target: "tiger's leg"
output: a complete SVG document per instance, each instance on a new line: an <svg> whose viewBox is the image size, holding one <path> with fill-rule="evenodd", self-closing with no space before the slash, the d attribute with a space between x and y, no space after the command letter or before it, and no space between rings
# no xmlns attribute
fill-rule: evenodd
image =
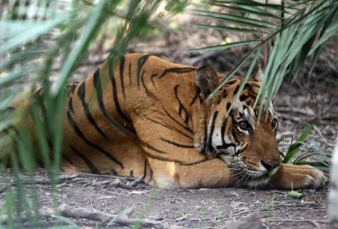
<svg viewBox="0 0 338 229"><path fill-rule="evenodd" d="M229 169L225 163L221 160L216 158L211 159L207 159L195 164L186 164L186 165L172 161L173 162L168 162L156 160L157 159L148 158L149 164L151 167L152 172L152 176L151 180L145 180L149 185L160 188L181 188L222 187L226 187L233 186L234 180Z"/></svg>
<svg viewBox="0 0 338 229"><path fill-rule="evenodd" d="M299 165L285 164L281 164L279 169L272 179L271 182L273 188L291 189L292 188L296 189L301 188L316 188L323 187L327 180L323 172L311 166L307 165Z"/></svg>
<svg viewBox="0 0 338 229"><path fill-rule="evenodd" d="M155 117L137 115L133 120L133 124L148 162L148 164L152 172L151 176L146 177L145 182L153 186L161 188L188 188L211 187L227 187L232 185L232 176L230 170L224 161L216 158L210 158L194 149L194 137L192 132L187 128L182 128L183 124L178 124L182 119L177 118L178 121L174 121L163 114L161 117L159 113L154 111ZM161 110L159 107L157 110Z"/></svg>

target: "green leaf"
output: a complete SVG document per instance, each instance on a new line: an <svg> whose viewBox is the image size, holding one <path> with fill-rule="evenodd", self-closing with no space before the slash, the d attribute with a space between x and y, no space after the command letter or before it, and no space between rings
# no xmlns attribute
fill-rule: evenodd
<svg viewBox="0 0 338 229"><path fill-rule="evenodd" d="M269 1L264 2L260 2L248 0L236 0L222 1L218 1L216 0L215 2L226 4L235 4L243 6L258 7L263 7L270 10L283 10L283 7L279 4L271 4L267 2Z"/></svg>
<svg viewBox="0 0 338 229"><path fill-rule="evenodd" d="M291 190L293 191L289 191L288 194L288 196L295 198L300 199L304 197L304 194L296 191Z"/></svg>
<svg viewBox="0 0 338 229"><path fill-rule="evenodd" d="M16 80L22 77L22 73L20 70L19 72L15 71L14 73L14 71L9 73L4 77L0 77L0 87L3 86L7 86L11 84Z"/></svg>
<svg viewBox="0 0 338 229"><path fill-rule="evenodd" d="M228 110L227 114L228 116L231 111L232 107L236 104L241 93L248 80L251 75L252 71L253 70L256 65L257 67L257 61L261 51L259 48L256 52L256 54L253 60L252 60L248 70L247 71L245 76L233 100L229 109Z"/></svg>
<svg viewBox="0 0 338 229"><path fill-rule="evenodd" d="M249 29L241 28L232 27L226 26L214 26L210 25L196 24L194 23L193 25L198 27L211 29L215 30L224 31L234 32L247 33L258 33L258 30Z"/></svg>
<svg viewBox="0 0 338 229"><path fill-rule="evenodd" d="M230 48L242 46L259 42L258 40L248 40L250 41L245 41L235 42L227 44L212 46L202 48L194 49L190 50L190 52L196 52L207 51L218 50L222 50Z"/></svg>
<svg viewBox="0 0 338 229"><path fill-rule="evenodd" d="M214 1L216 2L211 4L213 5L230 10L233 12L240 12L248 14L273 18L280 19L280 16L274 15L274 14L257 7L248 7L243 4L242 5L240 4L235 5L231 4L227 5L228 4L222 4L216 3L220 1Z"/></svg>
<svg viewBox="0 0 338 229"><path fill-rule="evenodd" d="M224 85L236 72L250 57L251 55L256 49L252 49L242 60L241 62L236 65L234 69L229 72L228 74L219 84L209 96L207 99L207 101L224 86Z"/></svg>
<svg viewBox="0 0 338 229"><path fill-rule="evenodd" d="M69 225L73 227L71 228L80 229L82 228L79 226L73 221L63 216L59 215L52 215L52 217Z"/></svg>
<svg viewBox="0 0 338 229"><path fill-rule="evenodd" d="M194 10L194 11L200 13L198 14L192 14L199 17L211 19L216 20L222 22L228 22L233 23L238 25L242 25L248 27L267 28L272 28L275 26L270 22L264 21L252 18L238 16L234 15L230 15L222 13L216 12L198 10Z"/></svg>
<svg viewBox="0 0 338 229"><path fill-rule="evenodd" d="M55 18L44 21L35 22L19 21L14 21L0 20L0 31L2 35L0 37L0 41L2 41L0 48L0 55L10 51L23 45L24 44L45 34L52 29L65 22L70 18L70 14L66 13L61 14L63 15L57 15Z"/></svg>
<svg viewBox="0 0 338 229"><path fill-rule="evenodd" d="M88 46L90 41L93 36L99 29L103 22L100 16L105 14L106 5L108 0L102 0L95 6L87 23L87 25L75 47L65 61L63 66L61 70L60 77L56 83L52 91L51 91L53 95L56 95L66 83L68 78L74 69L74 67L80 58L80 56Z"/></svg>
<svg viewBox="0 0 338 229"><path fill-rule="evenodd" d="M308 126L298 138L294 144L290 145L290 146L283 161L283 163L290 163L294 156L298 151L300 147L306 138L310 133L313 129L314 125L313 124L309 126Z"/></svg>
<svg viewBox="0 0 338 229"><path fill-rule="evenodd" d="M300 51L296 56L292 62L291 65L291 72L295 75L299 75L300 72L312 46L316 38L316 34L313 34L302 47Z"/></svg>
<svg viewBox="0 0 338 229"><path fill-rule="evenodd" d="M121 215L123 215L126 211L127 210L122 210L124 211L119 212L113 219L109 221L105 228L105 229L109 229L110 227L111 226L119 219Z"/></svg>

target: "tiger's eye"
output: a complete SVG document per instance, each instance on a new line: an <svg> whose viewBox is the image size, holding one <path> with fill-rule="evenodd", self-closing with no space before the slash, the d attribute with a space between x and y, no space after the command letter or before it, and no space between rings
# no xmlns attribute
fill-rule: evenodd
<svg viewBox="0 0 338 229"><path fill-rule="evenodd" d="M243 121L238 124L240 129L244 130L248 130L250 127L249 123L247 121Z"/></svg>

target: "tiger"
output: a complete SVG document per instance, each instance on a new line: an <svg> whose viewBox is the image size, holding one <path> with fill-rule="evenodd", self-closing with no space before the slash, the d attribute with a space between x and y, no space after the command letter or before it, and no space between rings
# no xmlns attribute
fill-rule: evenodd
<svg viewBox="0 0 338 229"><path fill-rule="evenodd" d="M64 110L62 165L63 172L105 174L135 177L143 177L143 182L153 187L165 189L180 188L211 188L228 187L294 189L303 188L319 188L325 186L326 178L323 172L311 166L286 164L282 163L276 138L278 120L272 105L261 99L255 104L262 76L259 72L247 80L237 100L234 99L244 79L240 77L232 77L215 93L211 95L225 75L217 72L209 66L198 67L172 63L150 54L135 53L109 58L90 76L81 82L71 84L67 86L66 105ZM21 102L11 107L15 110L23 106L29 106L30 102ZM262 102L268 111L259 116L259 107ZM27 111L27 118L20 123L29 123L34 130ZM34 93L42 93L40 88Z"/></svg>

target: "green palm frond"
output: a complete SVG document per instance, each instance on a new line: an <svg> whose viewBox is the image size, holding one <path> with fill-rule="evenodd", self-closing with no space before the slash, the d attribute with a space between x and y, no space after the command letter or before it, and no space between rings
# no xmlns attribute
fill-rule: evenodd
<svg viewBox="0 0 338 229"><path fill-rule="evenodd" d="M13 149L6 148L9 137L1 135L0 142L0 156L10 155L12 169L15 178L14 187L8 186L8 200L6 204L9 228L23 228L23 223L19 218L23 217L27 219L26 228L40 228L44 226L38 221L39 211L37 192L32 178L37 162L35 157L38 150L41 159L40 163L45 167L52 182L52 189L56 188L54 181L59 170L61 158L63 115L58 115L64 112L65 85L72 74L86 57L88 50L108 23L115 23L118 29L115 33L114 46L111 51L112 55L123 54L132 40L150 30L151 17L160 0L143 1L131 0L127 2L119 0L103 0L93 3L95 1L71 1L68 5L60 6L63 1L51 0L38 1L40 6L36 6L29 1L11 0L0 1L0 108L5 109L13 100L8 98L11 92L15 94L27 87L33 89L41 85L45 89L39 94L30 107L30 113L33 119L37 142L33 144L32 139L32 129L20 130L20 138L17 138L16 147L17 154L11 153ZM11 119L5 117L11 116L1 111L0 124L0 131L4 130L18 119L26 119L20 113ZM60 66L60 74L56 79L53 88L50 77L55 64ZM31 182L27 185L23 185L20 174L22 170L31 176ZM31 190L33 195L27 193L27 189ZM53 154L49 155L51 146ZM19 197L19 205L15 199Z"/></svg>
<svg viewBox="0 0 338 229"><path fill-rule="evenodd" d="M316 0L293 1L283 0L281 4L276 4L262 3L251 0L216 0L208 2L210 5L218 7L220 12L205 10L195 10L194 14L201 18L205 18L212 21L217 25L201 24L196 25L216 30L235 32L247 38L239 42L230 43L225 45L219 45L192 50L193 51L199 51L220 50L245 45L250 45L251 51L244 56L243 60L252 60L254 53L263 50L258 48L268 44L268 52L264 51L263 54L268 61L263 65L265 69L262 87L258 97L266 98L269 102L276 93L284 78L287 74L289 80L294 80L299 74L306 60L312 54L311 70L313 69L323 50L323 46L327 40L338 32L338 1L332 0L314 1ZM227 77L215 91L219 89L230 77ZM242 60L234 69L239 69L243 64Z"/></svg>

